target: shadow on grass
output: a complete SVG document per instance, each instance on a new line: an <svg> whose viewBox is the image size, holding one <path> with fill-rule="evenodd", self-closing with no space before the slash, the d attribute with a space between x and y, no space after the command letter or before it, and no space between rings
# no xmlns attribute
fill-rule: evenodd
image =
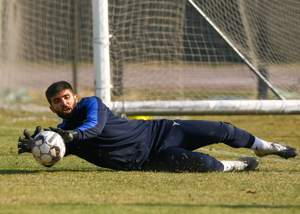
<svg viewBox="0 0 300 214"><path fill-rule="evenodd" d="M148 203L141 203L119 204L114 203L96 204L85 204L83 203L71 204L57 203L59 204L55 204L55 206L59 206L66 207L70 206L73 207L101 207L102 209L105 207L111 209L120 209L120 207L123 207L123 209L128 208L132 209L132 207L140 207L146 209L154 209L158 208L160 210L163 208L173 208L177 209L182 208L186 209L193 208L197 208L195 209L202 208L217 208L238 209L291 209L299 209L300 211L300 205L280 205L258 204L231 204L233 205L227 204L178 204ZM34 206L40 205L42 206L46 206L49 204L35 204Z"/></svg>
<svg viewBox="0 0 300 214"><path fill-rule="evenodd" d="M62 172L100 172L98 173L105 172L110 172L113 170L98 168L100 169L31 169L33 170L25 169L10 169L0 170L0 174L31 174L45 172L49 173Z"/></svg>
<svg viewBox="0 0 300 214"><path fill-rule="evenodd" d="M75 169L57 168L53 169L49 168L41 169L36 169L32 168L34 169L4 169L0 170L0 175L7 174L31 174L44 172L48 173L65 172L97 172L101 173L108 172L118 172L118 170L114 170L105 168L85 168ZM266 170L261 170L257 169L259 170L253 170L249 172L255 172L274 173L285 173L289 172L291 174L299 174L300 170L291 170L293 171L285 170L270 170L264 169ZM178 172L170 172L166 171L158 172L146 171L143 173L171 173L178 174ZM234 172L237 173L250 173L248 172ZM193 173L197 173L198 172L191 172ZM186 172L182 172L180 173L184 173ZM203 173L198 173L200 174L202 174ZM128 171L123 171L126 172ZM134 172L136 171L131 171ZM137 171L140 172L142 171Z"/></svg>
<svg viewBox="0 0 300 214"><path fill-rule="evenodd" d="M261 205L253 204L254 205L248 204L240 204L236 205L222 204L148 204L138 203L136 204L123 204L120 206L136 206L155 207L184 207L191 208L193 207L198 208L202 207L219 208L229 208L236 209L251 208L255 208L262 209L260 208L267 209L292 209L290 208L296 209L300 209L300 205L269 205L259 204Z"/></svg>

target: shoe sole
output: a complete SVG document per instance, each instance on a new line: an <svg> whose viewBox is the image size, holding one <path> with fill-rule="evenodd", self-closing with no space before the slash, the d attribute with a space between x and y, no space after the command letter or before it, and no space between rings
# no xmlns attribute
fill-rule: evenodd
<svg viewBox="0 0 300 214"><path fill-rule="evenodd" d="M244 170L246 171L253 170L259 165L259 160L257 158L253 157L243 157L245 158L241 158L237 160L244 162L246 165L247 163L247 165Z"/></svg>
<svg viewBox="0 0 300 214"><path fill-rule="evenodd" d="M292 149L291 147L289 150L282 152L278 152L277 155L286 159L291 158L293 158L297 156L298 154L298 150L294 148Z"/></svg>
<svg viewBox="0 0 300 214"><path fill-rule="evenodd" d="M291 158L293 158L297 156L298 154L298 150L295 148L291 147L285 151L279 152L274 152L266 153L262 153L265 151L256 151L255 154L259 157L263 157L269 155L277 155L281 157L286 159Z"/></svg>

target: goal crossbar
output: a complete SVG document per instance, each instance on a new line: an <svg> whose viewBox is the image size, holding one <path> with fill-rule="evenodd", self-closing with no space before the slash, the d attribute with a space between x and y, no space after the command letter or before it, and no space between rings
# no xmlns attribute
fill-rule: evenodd
<svg viewBox="0 0 300 214"><path fill-rule="evenodd" d="M211 100L207 101L203 100L204 101L146 101L124 102L111 102L110 108L115 114L120 115L124 114L129 116L138 115L224 115L228 114L233 115L260 115L271 114L275 115L284 114L300 114L300 100Z"/></svg>

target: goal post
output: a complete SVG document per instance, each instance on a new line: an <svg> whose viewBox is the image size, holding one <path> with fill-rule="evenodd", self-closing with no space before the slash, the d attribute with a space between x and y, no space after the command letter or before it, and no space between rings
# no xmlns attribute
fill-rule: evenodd
<svg viewBox="0 0 300 214"><path fill-rule="evenodd" d="M300 3L292 0L273 1L265 0L258 1L248 0L142 0L50 0L0 0L1 9L0 36L0 106L8 106L14 103L22 102L22 107L36 102L40 106L48 105L44 99L44 91L54 81L65 80L76 84L76 90L80 97L94 95L99 96L116 114L137 115L145 114L150 115L241 114L299 114L300 80L300 43L298 38L300 33Z"/></svg>
<svg viewBox="0 0 300 214"><path fill-rule="evenodd" d="M109 47L109 39L108 4L108 0L92 0L93 22L93 37L94 59L94 69L95 91L95 95L101 98L104 103L109 106L111 101L111 96L110 92L111 88L110 77L110 70Z"/></svg>

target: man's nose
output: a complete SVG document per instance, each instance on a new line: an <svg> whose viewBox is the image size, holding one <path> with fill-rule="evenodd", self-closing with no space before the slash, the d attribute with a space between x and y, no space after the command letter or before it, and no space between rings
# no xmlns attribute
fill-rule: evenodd
<svg viewBox="0 0 300 214"><path fill-rule="evenodd" d="M67 104L67 100L62 99L62 105L66 106Z"/></svg>

